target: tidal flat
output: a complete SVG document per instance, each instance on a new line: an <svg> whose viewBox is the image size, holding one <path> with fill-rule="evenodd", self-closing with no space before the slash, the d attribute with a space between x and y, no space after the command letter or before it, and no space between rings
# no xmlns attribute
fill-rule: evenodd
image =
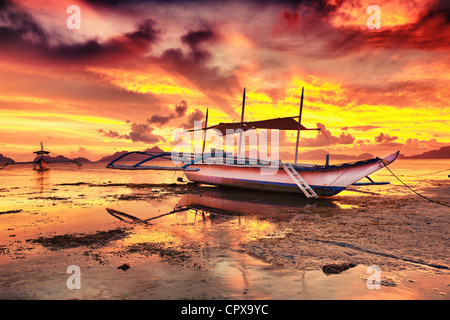
<svg viewBox="0 0 450 320"><path fill-rule="evenodd" d="M313 201L292 195L224 189L177 181L174 174L158 177L142 175L138 177L121 172L99 177L96 168L86 167L72 174L61 168L42 173L28 172L26 176L11 182L10 178L19 175L15 168L2 175L3 186L0 190L0 299L80 299L84 300L115 299L155 300L202 299L434 299L447 300L450 293L449 224L449 208L421 199L393 181L389 186L353 187L337 196ZM441 203L450 203L448 177L432 176L425 180L408 179L416 190ZM69 266L80 267L81 289L69 289L67 282L71 274L67 272ZM379 282L370 282L375 275L373 266L378 267ZM388 175L380 175L380 179L387 179Z"/></svg>

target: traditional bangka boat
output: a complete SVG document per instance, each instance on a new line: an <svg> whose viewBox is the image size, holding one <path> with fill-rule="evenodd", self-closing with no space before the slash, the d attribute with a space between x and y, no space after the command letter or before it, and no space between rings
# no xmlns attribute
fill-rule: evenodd
<svg viewBox="0 0 450 320"><path fill-rule="evenodd" d="M211 127L207 127L208 109L206 115L206 119L203 131L214 129L224 133L230 130L240 129L239 151L238 155L230 155L219 150L222 157L226 155L225 161L215 161L209 162L205 159L217 158L217 150L205 153L204 149L206 137L203 141L203 148L201 154L192 154L189 161L184 161L180 167L144 165L145 163L155 159L168 159L173 160L173 154L168 152L157 153L136 151L127 153L117 158L108 164L107 168L126 170L166 170L183 171L185 175L190 181L203 184L248 189L282 192L290 192L301 193L310 198L315 198L319 196L332 196L337 194L352 185L371 185L388 184L388 182L375 182L368 176L391 163L397 158L399 151L382 158L374 158L366 160L330 165L328 159L325 164L305 164L297 163L300 131L305 130L321 130L318 128L308 129L301 124L304 90L302 90L299 116L279 118L252 122L244 121L245 99L245 88L244 90L241 121L237 123L220 123ZM274 166L258 159L240 156L242 132L253 129L297 130L297 137L294 163L277 161L275 171L270 174L262 174L262 169L267 169ZM149 156L133 165L125 165L116 163L131 154L140 154ZM357 182L366 177L370 182Z"/></svg>
<svg viewBox="0 0 450 320"><path fill-rule="evenodd" d="M43 144L42 142L40 143L41 149L32 153L36 154L36 158L32 161L24 162L12 162L4 163L0 164L0 169L2 169L9 165L33 164L33 170L41 171L45 171L48 170L47 165L48 163L63 162L72 162L79 166L83 166L80 162L73 160L67 159L69 160L55 160L46 158L45 156L49 154L51 152L44 150Z"/></svg>

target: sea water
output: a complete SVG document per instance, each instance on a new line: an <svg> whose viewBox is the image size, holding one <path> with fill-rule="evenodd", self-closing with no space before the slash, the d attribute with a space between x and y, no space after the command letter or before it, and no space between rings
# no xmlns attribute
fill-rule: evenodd
<svg viewBox="0 0 450 320"><path fill-rule="evenodd" d="M373 297L361 279L366 267L362 264L331 282L316 266L331 248L330 243L349 243L372 254L420 262L448 266L448 206L450 202L450 161L446 160L398 160L389 166L395 175L424 198L420 197L405 186L385 168L370 176L377 182L390 182L390 185L354 186L333 197L316 200L306 199L302 196L226 189L188 184L182 173L166 171L132 171L106 169L106 163L87 163L80 167L70 164L49 164L50 170L39 172L26 165L8 166L0 172L0 298L86 298L90 299L124 297L143 299L225 298L278 299ZM366 222L374 218L377 226L392 223L392 231L398 226L402 241L394 248L371 246L340 228L351 223L363 230L373 230ZM409 286L387 286L376 296L387 298L446 297L448 277L445 273L433 277L444 284L439 290L422 284L422 277L410 283L422 287L412 290ZM99 240L98 247L91 243L68 246L60 243L44 246L61 235L69 235L68 241L100 233L118 229L126 231L119 238ZM96 279L84 284L85 291L69 291L62 280L66 278L65 267L80 264L83 274ZM427 245L436 261L426 261L426 246L416 248L417 253L399 250L412 244L423 226L442 237ZM322 241L324 247L315 253L314 259L301 253L306 243L288 240L310 227L318 226L317 235L305 234L311 238ZM149 225L111 215L106 209L113 209L141 220L151 219ZM117 266L126 262L132 266L126 277L117 281ZM311 262L313 271L299 275L295 270L303 272ZM393 236L387 227L379 237ZM354 255L354 249L345 249L344 254ZM192 277L191 283L178 277ZM305 286L305 279L309 279L309 292ZM177 208L187 208L168 215ZM33 242L37 239L50 240L46 242Z"/></svg>

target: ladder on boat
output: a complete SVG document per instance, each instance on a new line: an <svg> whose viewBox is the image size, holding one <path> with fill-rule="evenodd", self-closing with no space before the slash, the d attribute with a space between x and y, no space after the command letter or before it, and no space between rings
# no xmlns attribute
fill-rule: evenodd
<svg viewBox="0 0 450 320"><path fill-rule="evenodd" d="M297 185L305 195L306 197L311 198L317 198L318 196L315 192L301 176L294 168L290 163L284 163L280 161L281 164L283 168Z"/></svg>

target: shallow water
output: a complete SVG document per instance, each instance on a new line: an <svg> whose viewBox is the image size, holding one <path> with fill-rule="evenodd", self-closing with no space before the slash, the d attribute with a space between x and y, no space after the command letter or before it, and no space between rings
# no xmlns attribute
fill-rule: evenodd
<svg viewBox="0 0 450 320"><path fill-rule="evenodd" d="M125 171L106 169L104 164L86 164L80 167L53 163L48 171L38 172L26 166L11 166L0 171L0 298L13 299L275 299L448 299L450 288L448 247L449 209L419 197L402 185L384 168L371 177L376 181L390 181L390 186L354 186L334 197L316 200L308 200L297 196L232 190L188 184L176 180L183 174L164 171ZM390 166L396 175L418 192L429 198L446 204L450 204L449 161L398 160ZM69 290L66 285L68 265L78 265L82 271L82 290ZM367 267L372 264L379 265L382 271L381 290L368 290L366 283L368 278ZM358 266L336 275L325 275L321 269L322 265L354 261ZM116 268L124 264L131 266L125 271ZM115 209L119 214L111 214L105 209Z"/></svg>

